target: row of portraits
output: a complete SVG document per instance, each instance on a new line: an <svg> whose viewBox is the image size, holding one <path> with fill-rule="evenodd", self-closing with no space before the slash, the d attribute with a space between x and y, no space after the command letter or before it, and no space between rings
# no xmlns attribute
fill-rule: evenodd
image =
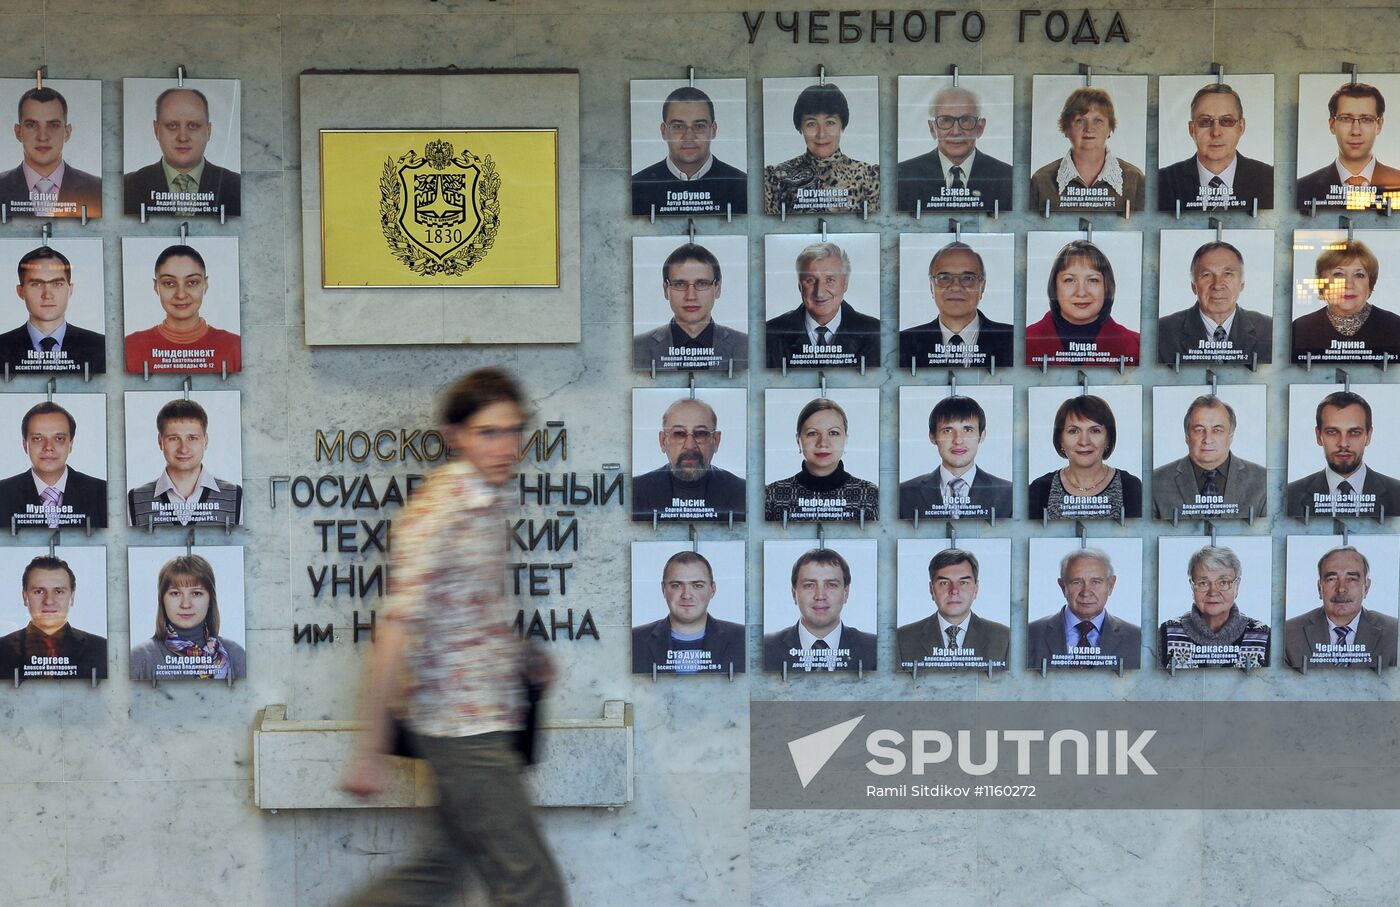
<svg viewBox="0 0 1400 907"><path fill-rule="evenodd" d="M126 237L122 239L123 368L129 374L238 373L242 367L238 238L234 237ZM101 374L107 371L105 271L102 239L52 239L42 244L23 239L0 239L0 261L12 262L17 276L16 293L25 311L14 310L13 317L25 319L21 325L0 331L0 366L7 375Z"/></svg>
<svg viewBox="0 0 1400 907"><path fill-rule="evenodd" d="M244 554L241 546L129 547L128 551L130 679L140 681L168 679L232 680L246 678ZM71 546L49 548L23 546L0 549L0 581L13 591L18 581L21 601L0 610L0 673L6 680L107 679L109 673L107 549Z"/></svg>
<svg viewBox="0 0 1400 907"><path fill-rule="evenodd" d="M1146 177L1149 76L1035 75L1032 88L1029 180L1019 186L1013 178L1013 76L899 76L895 200L899 212L1009 211L1018 197L1033 211L1142 211L1148 204ZM766 214L876 213L881 203L878 76L831 76L817 82L804 78L764 78L762 210ZM742 79L632 81L630 94L632 214L644 215L742 214L748 212L747 82ZM1193 75L1160 77L1155 208L1179 213L1274 208L1274 75L1231 75L1229 82ZM1400 165L1400 134L1384 134L1385 96L1400 97L1400 74L1367 74L1357 79L1318 73L1300 76L1295 197L1299 207L1385 208L1400 196L1400 170L1381 161Z"/></svg>
<svg viewBox="0 0 1400 907"><path fill-rule="evenodd" d="M129 391L124 394L126 485L120 515L109 512L106 395L97 393L65 394L7 393L0 395L0 425L9 426L11 444L0 444L0 519L10 530L79 528L101 529L120 524L147 530L159 527L236 526L244 521L240 393L222 391L192 391L185 397L166 391Z"/></svg>
<svg viewBox="0 0 1400 907"><path fill-rule="evenodd" d="M239 80L127 78L123 80L123 169L120 208L127 215L238 216L241 212L241 93ZM17 113L13 129L20 159L14 169L0 168L0 202L11 214L96 219L104 214L102 162L102 93L100 80L50 80L38 85L33 80L0 79L0 96L9 99Z"/></svg>
<svg viewBox="0 0 1400 907"><path fill-rule="evenodd" d="M898 395L898 518L905 520L1004 519L1022 516L1035 521L1152 518L1172 521L1262 518L1279 508L1268 501L1268 455L1267 385L1153 386L1150 482L1144 482L1143 395L1140 385L1036 386L1027 390L1025 423L1028 470L1026 509L1015 506L1013 451L1017 431L1011 386L903 386ZM764 412L763 520L767 521L874 521L880 517L881 406L878 389L766 389ZM691 396L669 389L633 389L633 520L642 521L744 520L747 515L747 395L743 389L697 388ZM1400 511L1400 426L1383 415L1400 407L1400 384L1353 384L1343 390L1315 384L1290 386L1287 420L1288 454L1283 512L1290 517L1362 517L1383 519Z"/></svg>
<svg viewBox="0 0 1400 907"><path fill-rule="evenodd" d="M1270 364L1274 348L1274 232L1270 230L1164 230L1160 232L1159 299L1155 326L1156 355L1143 345L1143 233L1032 231L1026 234L1024 331L1016 331L1014 234L920 233L899 235L897 368L1009 367L1019 361L1031 367L1133 366L1151 360L1167 364ZM880 234L769 234L764 237L763 366L776 369L877 368L883 360L880 312ZM633 365L637 370L741 370L749 366L748 238L716 235L689 238L633 237ZM1386 230L1298 230L1293 236L1289 361L1308 364L1381 363L1400 359L1400 314L1374 302L1396 295L1381 262L1400 262L1400 233ZM1014 334L1023 337L1024 356L1014 357Z"/></svg>
<svg viewBox="0 0 1400 907"><path fill-rule="evenodd" d="M1011 602L1012 543L1001 539L898 539L894 622L897 671L1004 670L1015 661L1034 670L1060 667L1138 669L1146 658L1166 668L1269 666L1273 656L1272 539L1266 535L1159 538L1156 594L1159 632L1143 634L1145 578L1141 538L1031 538L1029 546L1025 650L1013 652ZM761 668L766 671L865 672L879 669L876 540L766 540L763 547ZM746 567L744 542L634 542L632 546L632 673L707 674L746 669ZM1284 588L1284 663L1291 667L1397 665L1400 536L1288 536Z"/></svg>

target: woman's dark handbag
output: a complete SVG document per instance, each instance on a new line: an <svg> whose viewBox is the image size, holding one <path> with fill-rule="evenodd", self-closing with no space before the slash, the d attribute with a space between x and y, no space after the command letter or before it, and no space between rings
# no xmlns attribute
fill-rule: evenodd
<svg viewBox="0 0 1400 907"><path fill-rule="evenodd" d="M527 706L524 725L516 734L513 746L521 756L524 764L529 765L534 763L539 705L544 689L522 678ZM387 754L392 756L417 759L421 757L411 745L412 736L402 719L391 713L389 717L390 723L390 741Z"/></svg>

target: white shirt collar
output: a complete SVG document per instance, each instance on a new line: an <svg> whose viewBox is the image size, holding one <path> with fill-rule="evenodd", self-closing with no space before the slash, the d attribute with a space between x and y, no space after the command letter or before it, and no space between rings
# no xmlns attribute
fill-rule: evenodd
<svg viewBox="0 0 1400 907"><path fill-rule="evenodd" d="M41 350L40 342L46 337L52 337L57 343L56 349L62 349L63 341L66 335L66 328L67 324L65 319L51 334L45 335L30 322L26 321L26 326L32 349Z"/></svg>
<svg viewBox="0 0 1400 907"><path fill-rule="evenodd" d="M952 188L952 176L951 171L954 166L961 168L964 186L967 186L976 155L975 147L962 162L955 164L940 149L938 153L946 187Z"/></svg>
<svg viewBox="0 0 1400 907"><path fill-rule="evenodd" d="M948 344L955 333L960 336L966 346L976 344L980 328L980 313L975 313L973 319L963 328L955 332L949 328L939 318L938 322L943 344Z"/></svg>
<svg viewBox="0 0 1400 907"><path fill-rule="evenodd" d="M1123 195L1123 171L1121 165L1112 152L1106 150L1106 159L1102 170L1093 185L1104 183L1111 187L1118 195ZM1080 178L1072 159L1071 152L1067 152L1062 160L1056 175L1057 191L1062 195L1070 183Z"/></svg>
<svg viewBox="0 0 1400 907"><path fill-rule="evenodd" d="M198 503L202 489L218 490L217 481L206 467L202 467L194 489L188 498L183 497L170 479L167 472L163 471L157 480L154 491L157 498L164 498L170 503L176 505L177 520L183 525L187 524L194 515L194 510L191 505Z"/></svg>
<svg viewBox="0 0 1400 907"><path fill-rule="evenodd" d="M27 162L22 162L22 169L29 192L37 192L36 182L45 177L30 167ZM62 182L66 172L66 162L60 161L59 165L46 177L55 185L55 191L61 191Z"/></svg>
<svg viewBox="0 0 1400 907"><path fill-rule="evenodd" d="M818 638L807 629L800 619L797 624L800 645L805 654L798 659L807 659L807 652L811 652L812 658L805 663L809 670L814 669L835 670L838 661L834 651L840 648L843 624L839 622L835 628L822 638L829 647L827 663L824 667L816 661L816 653L811 649Z"/></svg>
<svg viewBox="0 0 1400 907"><path fill-rule="evenodd" d="M69 469L65 466L64 471L57 482L52 487L57 488L60 493L66 493L66 485L69 475ZM43 491L49 486L31 470L31 477L33 481L37 492L42 496Z"/></svg>
<svg viewBox="0 0 1400 907"><path fill-rule="evenodd" d="M1372 156L1365 167L1356 174L1351 173L1339 159L1335 161L1335 168L1338 174L1338 185L1346 185L1346 180L1354 176L1359 176L1364 178L1368 184L1372 183L1374 170L1378 160Z"/></svg>
<svg viewBox="0 0 1400 907"><path fill-rule="evenodd" d="M1226 168L1218 174L1213 173L1200 162L1199 158L1195 158L1198 176L1198 184L1203 189L1208 187L1212 179L1218 176L1228 188L1232 189L1237 170L1239 157L1237 153Z"/></svg>
<svg viewBox="0 0 1400 907"><path fill-rule="evenodd" d="M941 613L935 610L940 632L940 637L936 644L936 648L944 648L948 646L948 629L954 625L947 621ZM972 615L970 611L961 623L957 625L959 629L957 640L959 647L966 647L966 636L971 620Z"/></svg>
<svg viewBox="0 0 1400 907"><path fill-rule="evenodd" d="M1350 631L1346 637L1346 644L1355 644L1356 635L1362 610L1359 610L1350 623L1346 625ZM1336 635L1334 630L1338 625L1333 622L1329 617L1325 617L1328 631L1328 643L1336 643Z"/></svg>
<svg viewBox="0 0 1400 907"><path fill-rule="evenodd" d="M1338 485L1343 481L1349 482L1355 494L1361 494L1364 487L1367 473L1367 466L1363 462L1351 475L1345 476L1336 473L1330 466L1325 468L1325 477L1331 494L1337 494Z"/></svg>
<svg viewBox="0 0 1400 907"><path fill-rule="evenodd" d="M949 471L945 465L939 464L940 489L946 497L950 492L949 487L954 478L960 478L968 484L969 495L971 486L975 480L977 473L977 468L975 463L968 467L967 471L961 476L955 476Z"/></svg>
<svg viewBox="0 0 1400 907"><path fill-rule="evenodd" d="M804 321L810 344L817 344L818 340L816 332L818 325L809 312L804 309ZM832 341L834 334L838 331L842 316L841 310L839 307L837 312L825 326L829 333L828 344Z"/></svg>
<svg viewBox="0 0 1400 907"><path fill-rule="evenodd" d="M697 180L705 176L710 170L714 161L713 155L710 155L702 166L693 176L689 175L677 168L668 156L665 160L666 166L674 178L683 181L688 181Z"/></svg>
<svg viewBox="0 0 1400 907"><path fill-rule="evenodd" d="M1198 300L1197 311L1205 327L1207 335L1207 339L1210 339L1217 325L1201 308ZM1238 312L1238 306L1236 306L1226 320L1218 326L1223 327L1228 337L1232 327L1235 317Z"/></svg>

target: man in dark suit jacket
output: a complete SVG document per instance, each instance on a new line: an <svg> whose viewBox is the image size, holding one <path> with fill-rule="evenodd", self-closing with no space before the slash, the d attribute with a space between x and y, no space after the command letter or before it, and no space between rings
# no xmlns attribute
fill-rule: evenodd
<svg viewBox="0 0 1400 907"><path fill-rule="evenodd" d="M880 365L879 319L859 312L845 300L851 268L848 254L833 241L810 244L799 255L796 262L801 306L767 321L765 331L766 365L771 368L796 368L860 367L863 360L868 369Z"/></svg>
<svg viewBox="0 0 1400 907"><path fill-rule="evenodd" d="M744 214L747 208L747 174L713 156L710 147L718 131L713 102L705 92L687 84L674 89L663 102L660 132L668 150L666 158L632 175L632 214L640 215Z"/></svg>
<svg viewBox="0 0 1400 907"><path fill-rule="evenodd" d="M90 218L101 217L101 177L80 170L64 160L63 151L72 134L66 98L52 87L29 88L22 94L18 106L18 121L14 128L15 137L22 144L23 158L20 165L0 175L0 202L8 205L11 213L26 213L44 217L78 217L84 214Z"/></svg>
<svg viewBox="0 0 1400 907"><path fill-rule="evenodd" d="M22 594L31 619L25 627L0 638L0 672L10 678L18 668L21 677L48 678L74 677L84 679L90 678L94 669L99 680L107 677L107 641L104 637L73 628L67 619L75 598L76 581L74 573L64 560L50 555L41 555L32 559L22 573ZM45 659L36 665L35 658Z"/></svg>
<svg viewBox="0 0 1400 907"><path fill-rule="evenodd" d="M71 263L65 255L50 246L41 246L25 254L19 261L17 293L24 302L29 316L25 324L0 335L0 364L7 365L12 373L41 374L87 370L93 374L105 374L105 336L67 322L66 315L73 288Z"/></svg>
<svg viewBox="0 0 1400 907"><path fill-rule="evenodd" d="M1181 362L1214 362L1253 363L1270 363L1272 354L1272 318L1268 315L1242 308L1237 304L1245 286L1243 254L1232 243L1216 240L1201 245L1193 255L1190 267L1191 287L1197 301L1187 309L1161 317L1158 322L1158 360L1164 364L1176 364L1179 355Z"/></svg>
<svg viewBox="0 0 1400 907"><path fill-rule="evenodd" d="M710 562L698 552L685 549L671 556L663 568L661 590L668 607L668 616L654 622L634 627L632 631L632 672L640 674L651 674L654 667L666 672L679 674L727 672L743 673L745 669L745 628L743 624L721 620L708 614L708 607L717 589Z"/></svg>
<svg viewBox="0 0 1400 907"><path fill-rule="evenodd" d="M899 491L899 515L901 519L914 519L916 513L923 519L1012 517L1012 494L1010 482L976 466L975 460L986 433L986 415L980 404L972 397L954 394L940 400L931 410L929 418L929 439L940 456L940 467L901 483ZM951 496L953 490L963 492L961 497Z"/></svg>
<svg viewBox="0 0 1400 907"><path fill-rule="evenodd" d="M1182 210L1209 210L1250 209L1257 199L1259 209L1273 208L1273 166L1240 155L1236 148L1246 129L1241 98L1228 84L1211 83L1197 91L1192 100L1188 131L1197 146L1197 153L1190 158L1158 170L1159 211L1173 211L1179 201Z"/></svg>
<svg viewBox="0 0 1400 907"><path fill-rule="evenodd" d="M1383 197L1375 193L1392 193L1400 189L1400 170L1380 163L1373 154L1374 143L1383 127L1384 97L1376 87L1365 83L1349 82L1338 88L1329 99L1329 130L1336 140L1339 155L1333 161L1299 179L1297 183L1297 204L1306 212L1314 201L1320 206L1356 208L1358 195L1368 203L1380 203Z"/></svg>
<svg viewBox="0 0 1400 907"><path fill-rule="evenodd" d="M849 564L837 550L825 548L812 548L798 557L791 570L791 595L800 615L799 621L791 627L765 635L763 643L764 671L782 671L785 662L791 669L856 671L876 669L876 636L847 625L840 617L849 597L851 577Z"/></svg>
<svg viewBox="0 0 1400 907"><path fill-rule="evenodd" d="M1236 411L1227 403L1215 395L1201 395L1191 403L1183 420L1187 455L1154 470L1152 477L1152 514L1156 519L1208 519L1265 515L1267 475L1264 467L1232 454L1231 447L1237 424Z"/></svg>
<svg viewBox="0 0 1400 907"><path fill-rule="evenodd" d="M1009 664L1009 627L975 614L971 610L978 594L980 566L973 552L955 548L938 551L929 562L929 590L936 607L935 614L897 628L897 644L900 668L946 667L983 669L988 665L1004 668ZM980 663L935 654L933 650L947 650L960 655L977 657Z"/></svg>
<svg viewBox="0 0 1400 907"><path fill-rule="evenodd" d="M985 266L981 255L967 243L956 241L944 246L935 253L929 264L929 288L938 313L932 321L899 331L899 366L944 367L968 366L983 367L991 363L1010 365L1012 361L1012 326L989 318L978 309L985 287Z"/></svg>
<svg viewBox="0 0 1400 907"><path fill-rule="evenodd" d="M22 446L33 468L0 481L0 521L21 527L45 526L49 528L89 524L94 528L107 528L107 481L87 475L67 466L76 433L76 420L66 409L51 401L44 401L29 408L22 421ZM45 501L45 494L58 496L51 502Z"/></svg>
<svg viewBox="0 0 1400 907"><path fill-rule="evenodd" d="M208 101L204 93L192 88L170 88L157 97L154 131L162 153L161 160L123 176L124 212L136 216L144 202L147 213L218 214L222 205L226 215L237 216L241 213L241 179L239 174L205 159L205 151L212 134Z"/></svg>
<svg viewBox="0 0 1400 907"><path fill-rule="evenodd" d="M1028 667L1039 670L1044 662L1056 663L1054 656L1072 656L1075 650L1085 647L1096 648L1101 655L1120 659L1123 668L1136 669L1141 666L1141 627L1106 612L1106 608L1116 581L1109 555L1100 549L1087 547L1073 550L1062 559L1058 584L1067 604L1052 614L1031 622L1028 629Z"/></svg>
<svg viewBox="0 0 1400 907"><path fill-rule="evenodd" d="M1305 659L1314 664L1359 664L1370 667L1378 658L1388 667L1397 666L1397 634L1400 630L1396 618L1361 607L1370 590L1369 563L1364 554L1348 544L1328 550L1318 561L1318 592L1323 605L1285 623L1285 663L1301 671ZM1338 652L1318 651L1318 646L1363 646L1364 652ZM1364 661L1353 659L1358 655L1370 656Z"/></svg>
<svg viewBox="0 0 1400 907"><path fill-rule="evenodd" d="M727 369L732 360L735 370L747 368L748 360L748 333L716 323L713 318L714 305L721 296L723 287L721 266L716 256L704 246L686 242L671 252L662 266L662 291L673 314L671 321L633 337L634 368L641 370Z"/></svg>
<svg viewBox="0 0 1400 907"><path fill-rule="evenodd" d="M1369 515L1379 513L1382 507L1387 515L1394 514L1400 506L1400 482L1366 466L1363 453L1374 436L1370 403L1353 391L1336 391L1325 396L1317 406L1315 418L1315 439L1324 452L1325 468L1289 483L1286 489L1286 515L1302 517L1307 510L1317 515Z"/></svg>
<svg viewBox="0 0 1400 907"><path fill-rule="evenodd" d="M913 211L920 206L925 210L980 210L1009 212L1012 207L1012 167L975 147L988 123L981 115L976 95L962 87L950 87L937 92L930 105L927 127L937 146L931 151L898 163L896 179L898 211Z"/></svg>

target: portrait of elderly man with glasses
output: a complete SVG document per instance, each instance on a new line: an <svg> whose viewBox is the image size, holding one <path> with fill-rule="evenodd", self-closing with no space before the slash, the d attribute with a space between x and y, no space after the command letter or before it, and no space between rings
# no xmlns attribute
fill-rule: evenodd
<svg viewBox="0 0 1400 907"><path fill-rule="evenodd" d="M928 270L929 292L937 309L936 318L899 332L899 367L960 365L983 367L990 363L1006 366L1012 365L1012 325L991 320L978 309L986 286L985 266L981 255L966 243L955 241L944 246L931 258Z"/></svg>
<svg viewBox="0 0 1400 907"><path fill-rule="evenodd" d="M663 415L657 441L667 464L633 478L633 520L728 520L731 513L736 521L745 519L745 480L711 463L719 448L722 438L714 408L700 399L687 397L672 402Z"/></svg>
<svg viewBox="0 0 1400 907"><path fill-rule="evenodd" d="M1400 191L1400 170L1380 163L1372 151L1384 124L1385 100L1380 90L1372 85L1358 82L1344 84L1335 90L1328 101L1328 128L1336 141L1338 154L1335 160L1297 180L1297 202L1301 209L1308 210L1310 201L1325 206L1349 206L1358 194L1373 198L1374 192Z"/></svg>
<svg viewBox="0 0 1400 907"><path fill-rule="evenodd" d="M668 95L661 107L660 135L667 145L667 158L642 169L632 175L632 214L637 215L673 215L746 213L747 187L745 172L720 160L711 153L711 145L719 131L714 102L706 92L694 86L682 85ZM744 126L742 119L735 127L742 133Z"/></svg>
<svg viewBox="0 0 1400 907"><path fill-rule="evenodd" d="M747 368L748 336L746 332L715 323L712 316L716 300L720 299L722 288L722 270L718 258L707 247L694 243L686 243L673 250L663 263L661 288L672 313L671 321L633 337L634 367L639 370L660 369L726 369L732 360L735 370Z"/></svg>
<svg viewBox="0 0 1400 907"><path fill-rule="evenodd" d="M1269 665L1270 627L1258 620L1243 614L1236 603L1242 578L1241 560L1231 548L1220 546L1206 546L1195 552L1188 561L1187 577L1192 596L1192 607L1180 617L1163 622L1159 631L1159 655L1163 667L1190 668L1203 666L1256 667ZM1159 596L1165 604L1167 593L1163 588Z"/></svg>
<svg viewBox="0 0 1400 907"><path fill-rule="evenodd" d="M1173 212L1179 202L1183 210L1212 211L1251 208L1256 200L1260 209L1273 208L1273 166L1238 153L1237 148L1246 128L1243 103L1238 92L1228 84L1213 83L1200 88L1192 98L1187 129L1196 146L1196 155L1160 169L1158 173L1158 209Z"/></svg>
<svg viewBox="0 0 1400 907"><path fill-rule="evenodd" d="M987 119L982 115L977 96L966 88L953 86L937 91L929 106L927 124L935 148L897 164L897 206L899 211L959 209L1011 211L1012 202L1012 166L976 148L987 127Z"/></svg>
<svg viewBox="0 0 1400 907"><path fill-rule="evenodd" d="M857 367L875 368L880 364L879 319L858 311L846 298L852 267L847 251L834 242L824 241L807 245L796 258L797 282L801 303L794 309L767 321L765 335L766 363L768 368L805 368ZM870 303L878 312L878 299Z"/></svg>

